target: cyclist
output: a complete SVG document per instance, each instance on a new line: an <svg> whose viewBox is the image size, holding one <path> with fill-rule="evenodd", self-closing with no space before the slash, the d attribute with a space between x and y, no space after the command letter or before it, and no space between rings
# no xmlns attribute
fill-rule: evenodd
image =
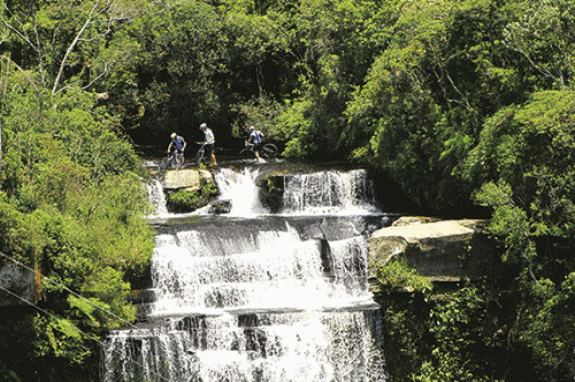
<svg viewBox="0 0 575 382"><path fill-rule="evenodd" d="M261 131L255 129L253 125L248 129L250 135L247 141L248 145L253 145L253 151L255 154L258 162L264 162L260 155L260 153L263 143L265 136Z"/></svg>
<svg viewBox="0 0 575 382"><path fill-rule="evenodd" d="M171 134L171 141L168 147L167 152L169 153L173 150L175 150L176 154L177 155L181 155L183 158L185 147L186 149L187 144L183 137L179 136L178 136L175 132Z"/></svg>
<svg viewBox="0 0 575 382"><path fill-rule="evenodd" d="M205 139L203 143L203 147L206 151L206 155L210 155L210 166L216 166L217 164L215 153L215 138L214 134L210 128L209 129L206 123L202 123L200 126L200 130L204 132Z"/></svg>

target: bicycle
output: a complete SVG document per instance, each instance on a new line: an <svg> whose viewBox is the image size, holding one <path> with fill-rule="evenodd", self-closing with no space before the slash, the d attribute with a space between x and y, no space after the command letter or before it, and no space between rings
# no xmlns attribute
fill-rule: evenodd
<svg viewBox="0 0 575 382"><path fill-rule="evenodd" d="M210 160L210 158L205 155L205 147L204 142L194 142L199 145L200 145L200 147L198 151L194 157L191 161L194 165L198 166L202 164L207 165L209 164Z"/></svg>
<svg viewBox="0 0 575 382"><path fill-rule="evenodd" d="M160 163L160 173L163 173L169 169L180 169L184 164L184 157L183 153L178 153L175 151L171 151L173 152L168 152L167 156L162 159Z"/></svg>
<svg viewBox="0 0 575 382"><path fill-rule="evenodd" d="M273 159L277 156L278 152L278 148L272 143L269 142L262 145L259 149L259 153L261 158L266 159ZM240 151L239 156L245 156L249 151L255 155L255 145L251 144L246 141L245 144L245 148Z"/></svg>

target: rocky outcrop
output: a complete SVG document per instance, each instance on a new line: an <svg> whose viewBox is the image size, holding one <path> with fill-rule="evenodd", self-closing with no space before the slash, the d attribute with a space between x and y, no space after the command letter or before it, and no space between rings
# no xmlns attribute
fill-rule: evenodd
<svg viewBox="0 0 575 382"><path fill-rule="evenodd" d="M217 200L209 204L208 212L211 214L226 214L230 213L232 206L231 201L229 200Z"/></svg>
<svg viewBox="0 0 575 382"><path fill-rule="evenodd" d="M176 213L187 213L206 206L216 198L218 192L212 172L202 169L182 169L178 170L172 170L168 171L164 174L162 184L164 193L167 197L166 204L168 211ZM221 209L219 213L223 213Z"/></svg>
<svg viewBox="0 0 575 382"><path fill-rule="evenodd" d="M18 266L14 264L5 264L0 270L0 287L3 289L0 292L0 307L7 306L34 304L36 302L35 279L34 273L27 269Z"/></svg>
<svg viewBox="0 0 575 382"><path fill-rule="evenodd" d="M428 218L405 217L399 219L391 226L375 231L368 240L368 278L374 280L377 276L378 269L395 257L403 258L408 266L416 270L418 274L425 277L434 282L457 282L464 278L475 280L483 276L493 276L496 271L497 255L493 244L482 232L488 222L484 220L459 220L439 221Z"/></svg>
<svg viewBox="0 0 575 382"><path fill-rule="evenodd" d="M210 171L202 169L181 169L179 170L171 170L166 172L163 177L163 186L165 190L169 190L182 189L186 191L196 191L206 184L215 184L212 173Z"/></svg>

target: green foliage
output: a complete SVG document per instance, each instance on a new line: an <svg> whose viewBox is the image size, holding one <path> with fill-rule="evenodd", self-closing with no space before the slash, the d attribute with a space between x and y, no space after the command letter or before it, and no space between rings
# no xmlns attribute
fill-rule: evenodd
<svg viewBox="0 0 575 382"><path fill-rule="evenodd" d="M488 120L482 133L478 145L471 151L463 168L465 176L479 184L485 184L476 195L478 202L495 210L490 229L494 234L505 236L510 250L526 250L530 239L545 235L560 237L571 237L573 228L574 189L567 179L572 179L574 158L572 150L573 130L574 122L572 117L575 106L571 92L544 92L535 94L524 106L504 109Z"/></svg>
<svg viewBox="0 0 575 382"><path fill-rule="evenodd" d="M36 278L41 288L37 296L44 309L35 314L30 341L34 347L25 357L35 365L32 371L15 362L9 373L30 381L30 375L52 375L57 367L68 372L81 369L90 370L99 353L98 338L109 330L120 327L135 317L135 310L126 300L130 278L146 270L153 250L153 232L144 216L150 208L142 178L145 173L129 142L118 135L118 119L109 115L97 104L96 95L72 89L53 96L31 90L34 86L16 71L8 77L9 90L5 95L6 103L2 109L2 158L0 180L0 251L38 270L46 279ZM70 295L70 289L82 295L82 299ZM98 374L92 370L85 376Z"/></svg>
<svg viewBox="0 0 575 382"><path fill-rule="evenodd" d="M432 288L431 282L427 279L417 274L415 270L409 267L404 259L393 259L378 269L378 281L380 286L391 291L398 289L403 289L412 292L424 293L429 292Z"/></svg>
<svg viewBox="0 0 575 382"><path fill-rule="evenodd" d="M544 0L546 1L523 1L524 15L520 19L507 25L504 32L503 43L510 49L516 52L551 86L556 89L573 89L572 79L574 74L574 69L571 57L574 47L572 26L575 21L575 15L573 11L574 4L570 1Z"/></svg>
<svg viewBox="0 0 575 382"><path fill-rule="evenodd" d="M541 279L534 283L525 298L530 304L522 311L518 321L519 326L516 334L518 343L522 344L532 350L535 370L546 381L567 380L572 373L572 369L575 364L575 356L572 351L575 344L573 337L575 329L575 321L571 313L575 307L575 273L570 273L563 282L557 285L548 279Z"/></svg>
<svg viewBox="0 0 575 382"><path fill-rule="evenodd" d="M485 336L491 335L489 325L485 322L488 314L483 297L476 288L463 288L452 296L440 297L430 313L430 322L429 333L433 339L430 360L422 364L418 381L448 381L452 380L467 381L490 381L495 379L489 374L491 370L489 348L482 350L485 345Z"/></svg>
<svg viewBox="0 0 575 382"><path fill-rule="evenodd" d="M217 189L213 184L209 183L202 186L200 190L194 191L179 190L169 193L167 202L168 208L172 211L181 213L194 211L198 208L206 206L218 193Z"/></svg>
<svg viewBox="0 0 575 382"><path fill-rule="evenodd" d="M2 2L1 87L2 147L0 169L0 249L69 287L122 318L133 318L133 308L123 303L129 279L144 270L152 251L151 231L143 216L149 209L140 179L145 176L130 142L118 133L127 130L138 144L154 143L175 129L193 140L199 123L207 121L223 145L244 134L244 127L255 124L284 149L286 158L357 161L384 171L421 211L445 215L470 214L472 201L491 212L489 231L505 248L506 288L521 304L504 301L493 291L469 288L430 303L426 288L400 264L390 264L385 278L393 285L417 285L421 292L404 304L390 303L386 322L391 332L388 353L394 380L520 380L527 376L540 381L573 381L572 317L564 312L572 310L575 235L574 100L572 90L573 1L412 0L222 1L152 2L148 0L32 2L23 0ZM52 316L40 316L33 331L43 334L36 340L38 365L56 365L55 359L86 363L95 354L73 328L97 335L120 324L84 301L69 299L64 287L45 283L43 292ZM174 194L173 199L188 211L195 202L193 195ZM0 371L17 381L8 363L0 360ZM524 375L513 356L530 363ZM478 353L496 352L489 362ZM85 89L106 93L103 98Z"/></svg>
<svg viewBox="0 0 575 382"><path fill-rule="evenodd" d="M233 124L232 131L233 136L247 138L247 127L254 125L265 134L268 139L272 140L279 139L285 142L285 137L282 132L278 127L278 118L283 115L284 110L286 107L280 103L276 102L272 97L262 94L256 99L235 106L234 109L238 115L238 120Z"/></svg>

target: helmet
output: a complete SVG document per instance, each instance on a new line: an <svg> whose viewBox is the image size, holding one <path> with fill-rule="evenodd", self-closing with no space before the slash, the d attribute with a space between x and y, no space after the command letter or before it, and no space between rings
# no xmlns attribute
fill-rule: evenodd
<svg viewBox="0 0 575 382"><path fill-rule="evenodd" d="M175 139L177 135L176 134L175 132L170 135L171 139Z"/></svg>
<svg viewBox="0 0 575 382"><path fill-rule="evenodd" d="M250 126L248 130L250 131L248 132L253 132L255 129L256 128L252 125L253 126Z"/></svg>
<svg viewBox="0 0 575 382"><path fill-rule="evenodd" d="M207 124L206 123L202 123L200 126L200 130L201 128L202 130L207 128Z"/></svg>

